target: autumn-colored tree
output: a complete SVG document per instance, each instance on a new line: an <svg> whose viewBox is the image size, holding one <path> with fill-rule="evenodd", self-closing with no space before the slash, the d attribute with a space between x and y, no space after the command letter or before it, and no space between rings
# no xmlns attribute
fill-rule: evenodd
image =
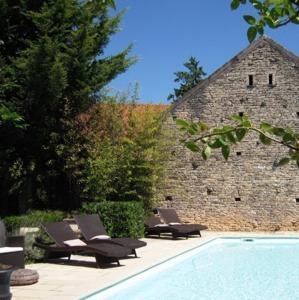
<svg viewBox="0 0 299 300"><path fill-rule="evenodd" d="M121 102L112 97L104 103L96 105L91 109L89 113L80 116L85 124L84 132L90 141L89 152L89 157L86 167L86 176L84 176L85 195L86 199L94 199L98 201L110 200L111 201L142 201L146 207L150 207L150 202L160 179L167 153L165 150L167 144L163 138L161 131L162 119L167 106L163 105L148 105L136 104L129 101Z"/></svg>

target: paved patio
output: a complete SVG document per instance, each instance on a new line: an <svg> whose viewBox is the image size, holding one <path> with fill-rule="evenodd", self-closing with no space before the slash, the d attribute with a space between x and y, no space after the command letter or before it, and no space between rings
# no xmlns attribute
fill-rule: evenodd
<svg viewBox="0 0 299 300"><path fill-rule="evenodd" d="M260 232L256 233L232 232L211 232L205 231L202 238L194 237L194 238L175 240L165 238L161 239L149 238L143 239L148 245L138 250L139 259L130 258L121 260L121 266L117 267L102 269L96 268L93 257L72 256L71 262L59 263L42 263L25 266L28 268L37 270L40 276L40 280L36 285L17 287L12 287L13 299L20 300L33 300L37 299L50 300L59 300L78 299L105 287L115 283L178 254L193 248L214 238L224 236L290 236L299 237L299 233L295 232L288 232L264 233Z"/></svg>

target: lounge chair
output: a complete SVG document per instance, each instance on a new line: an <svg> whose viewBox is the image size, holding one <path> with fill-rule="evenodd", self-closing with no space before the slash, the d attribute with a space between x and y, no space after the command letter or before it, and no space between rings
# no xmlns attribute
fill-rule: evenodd
<svg viewBox="0 0 299 300"><path fill-rule="evenodd" d="M192 227L190 231L190 228L188 226L180 225L170 225L163 223L162 223L161 219L157 216L153 216L151 217L145 221L144 226L145 224L145 234L148 236L155 235L159 235L157 236L161 237L161 234L171 234L174 239L178 238L179 237L183 237L188 238L189 236L194 234L193 229Z"/></svg>
<svg viewBox="0 0 299 300"><path fill-rule="evenodd" d="M146 246L146 242L131 238L112 238L108 236L104 226L98 214L92 214L90 215L79 215L73 216L85 240L89 242L95 242L99 240L103 241L108 240L125 247L131 249L131 254L133 254L137 257L136 249L141 247Z"/></svg>
<svg viewBox="0 0 299 300"><path fill-rule="evenodd" d="M158 208L157 210L159 215L163 220L166 224L167 224L172 228L184 228L185 230L189 230L189 235L197 235L201 236L201 232L199 231L207 229L207 226L199 224L196 224L182 223L180 219L175 210L176 209L164 208Z"/></svg>
<svg viewBox="0 0 299 300"><path fill-rule="evenodd" d="M69 260L72 254L89 253L94 255L98 266L101 267L108 263L116 262L119 266L119 258L122 258L130 254L131 250L129 249L109 241L100 241L96 243L86 243L79 239L76 234L71 228L69 224L66 221L56 222L41 225L47 233L54 241L55 245L44 244L40 241L36 241L34 245L40 248L45 250L45 259L57 258L64 257L68 257Z"/></svg>
<svg viewBox="0 0 299 300"><path fill-rule="evenodd" d="M24 236L7 236L6 229L4 223L0 219L0 263L2 264L11 265L14 267L20 268L24 268L25 267L24 258Z"/></svg>
<svg viewBox="0 0 299 300"><path fill-rule="evenodd" d="M173 229L171 229L169 225L165 224L164 225L158 216L153 216L149 218L144 222L145 228L145 234L148 235L158 235L159 237L164 233L173 233Z"/></svg>

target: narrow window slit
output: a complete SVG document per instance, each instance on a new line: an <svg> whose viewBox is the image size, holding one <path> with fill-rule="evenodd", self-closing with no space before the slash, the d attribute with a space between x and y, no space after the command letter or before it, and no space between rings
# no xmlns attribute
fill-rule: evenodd
<svg viewBox="0 0 299 300"><path fill-rule="evenodd" d="M241 156L242 154L242 152L241 151L237 151L236 154L237 156Z"/></svg>
<svg viewBox="0 0 299 300"><path fill-rule="evenodd" d="M239 116L242 117L244 116L244 113L243 112L239 112Z"/></svg>
<svg viewBox="0 0 299 300"><path fill-rule="evenodd" d="M173 197L171 196L166 196L165 199L167 201L172 201L173 199Z"/></svg>
<svg viewBox="0 0 299 300"><path fill-rule="evenodd" d="M273 74L269 74L269 78L267 79L269 79L268 83L269 85L273 85Z"/></svg>
<svg viewBox="0 0 299 300"><path fill-rule="evenodd" d="M295 199L297 204L299 204L299 198L297 198Z"/></svg>
<svg viewBox="0 0 299 300"><path fill-rule="evenodd" d="M253 75L249 75L248 78L248 84L249 86L253 86Z"/></svg>
<svg viewBox="0 0 299 300"><path fill-rule="evenodd" d="M299 118L299 112L296 112L297 117Z"/></svg>
<svg viewBox="0 0 299 300"><path fill-rule="evenodd" d="M241 201L241 198L240 197L235 197L235 201L239 201L237 202Z"/></svg>
<svg viewBox="0 0 299 300"><path fill-rule="evenodd" d="M207 188L207 195L211 195L213 191L211 188Z"/></svg>

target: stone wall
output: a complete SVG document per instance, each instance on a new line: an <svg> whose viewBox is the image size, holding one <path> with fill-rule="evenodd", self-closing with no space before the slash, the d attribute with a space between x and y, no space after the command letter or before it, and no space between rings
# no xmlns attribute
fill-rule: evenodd
<svg viewBox="0 0 299 300"><path fill-rule="evenodd" d="M250 134L243 142L233 147L229 160L225 162L220 153L216 151L211 158L205 161L197 154L192 153L177 142L171 150L172 155L167 166L165 185L160 192L160 206L175 208L182 219L187 221L205 224L212 230L272 230L299 230L299 169L292 163L284 167L276 168L275 163L286 153L287 149L278 145L265 146L261 144L255 134ZM299 123L299 68L296 59L283 49L267 38L261 38L208 79L190 92L184 99L174 106L165 124L179 141L179 135L173 118L184 118L204 121L212 127L230 123L229 118L232 114L245 113L257 124L263 121L276 125L288 125L298 129ZM249 75L253 75L253 87L248 87ZM268 84L269 74L273 74L273 85Z"/></svg>

